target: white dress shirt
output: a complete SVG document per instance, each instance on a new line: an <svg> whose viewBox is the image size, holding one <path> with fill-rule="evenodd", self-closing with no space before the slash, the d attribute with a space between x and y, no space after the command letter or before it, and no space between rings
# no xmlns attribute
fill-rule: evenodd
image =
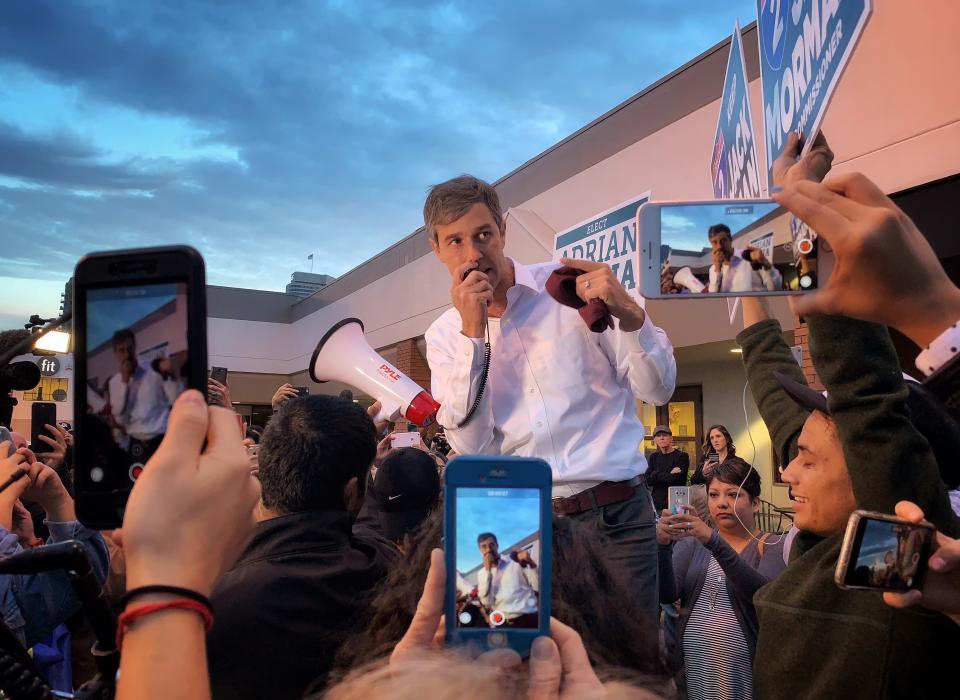
<svg viewBox="0 0 960 700"><path fill-rule="evenodd" d="M671 398L677 377L673 349L664 331L654 326L648 314L639 332L608 331L592 333L576 310L558 303L543 287L551 272L560 266L555 263L526 266L513 261L516 284L507 291L507 307L501 319L490 318L491 360L487 385L480 405L468 424L457 430L475 399L483 367L484 339L464 337L459 312L453 307L440 316L426 332L427 358L432 374L432 394L442 405L437 417L453 450L460 454L539 456L552 466L555 497L574 495L603 481L626 481L647 470L642 448L644 428L637 414L636 398L660 406Z"/></svg>
<svg viewBox="0 0 960 700"><path fill-rule="evenodd" d="M109 381L109 394L112 413L118 424L124 428L126 434L138 440L149 440L165 432L170 409L179 392L179 384L175 381L165 381L160 374L152 369L138 366L129 383L123 383L121 373L114 374Z"/></svg>
<svg viewBox="0 0 960 700"><path fill-rule="evenodd" d="M504 614L505 619L510 620L523 614L536 613L539 607L537 593L539 586L538 569L530 567L524 568L510 558L501 555L497 567L489 571L482 566L478 572L478 595L481 602L488 607L490 612L499 611Z"/></svg>
<svg viewBox="0 0 960 700"><path fill-rule="evenodd" d="M782 288L782 277L776 268L753 270L752 263L742 258L741 251L735 251L733 257L722 266L722 275L718 278L716 267L712 264L709 270L709 292L715 293L719 292L728 293L760 291L775 291Z"/></svg>

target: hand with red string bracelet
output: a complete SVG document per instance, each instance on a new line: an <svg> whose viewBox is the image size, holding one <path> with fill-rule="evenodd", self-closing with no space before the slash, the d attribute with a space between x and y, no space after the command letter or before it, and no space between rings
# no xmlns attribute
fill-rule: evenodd
<svg viewBox="0 0 960 700"><path fill-rule="evenodd" d="M258 496L257 485L249 470L249 459L237 432L235 413L224 408L208 406L199 392L190 390L179 397L170 414L168 433L134 486L127 507L120 536L126 558L127 592L118 628L118 639L122 644L118 698L210 698L204 637L214 618L208 597L220 575L238 558L254 526L253 510Z"/></svg>

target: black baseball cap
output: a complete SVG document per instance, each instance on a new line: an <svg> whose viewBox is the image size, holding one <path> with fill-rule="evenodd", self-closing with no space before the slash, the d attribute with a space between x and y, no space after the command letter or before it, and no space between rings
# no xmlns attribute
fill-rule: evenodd
<svg viewBox="0 0 960 700"><path fill-rule="evenodd" d="M925 387L909 377L905 382L908 389L907 406L910 419L914 426L929 443L937 463L941 477L947 486L952 489L960 485L960 462L956 459L960 451L960 426L952 419L940 400ZM779 371L775 371L774 376L785 391L798 405L809 411L819 411L829 416L830 414L826 395L817 391Z"/></svg>
<svg viewBox="0 0 960 700"><path fill-rule="evenodd" d="M430 455L417 448L407 447L394 450L381 462L370 490L370 496L377 509L382 532L390 540L401 540L405 534L415 529L428 515L440 498L440 480L436 463Z"/></svg>
<svg viewBox="0 0 960 700"><path fill-rule="evenodd" d="M652 434L655 438L659 433L665 433L672 436L672 432L669 426L663 425L657 425L654 429Z"/></svg>

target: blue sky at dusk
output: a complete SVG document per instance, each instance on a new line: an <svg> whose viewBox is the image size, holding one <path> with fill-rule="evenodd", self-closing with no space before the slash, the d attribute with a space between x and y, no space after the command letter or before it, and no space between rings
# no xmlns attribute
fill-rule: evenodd
<svg viewBox="0 0 960 700"><path fill-rule="evenodd" d="M493 0L487 3L382 1L146 0L140 2L31 0L0 5L0 329L22 325L30 314L55 315L63 285L80 255L94 250L188 242L204 253L209 283L281 291L295 269L310 269L305 257L315 254L315 271L339 276L418 228L426 187L465 171L494 181L729 35L736 17L744 26L756 17L754 0L672 2L668 0L558 3Z"/></svg>

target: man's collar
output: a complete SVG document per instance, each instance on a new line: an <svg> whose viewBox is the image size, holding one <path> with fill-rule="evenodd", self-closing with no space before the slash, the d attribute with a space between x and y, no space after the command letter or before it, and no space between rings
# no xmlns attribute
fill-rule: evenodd
<svg viewBox="0 0 960 700"><path fill-rule="evenodd" d="M539 292L539 288L532 274L526 266L516 261L511 258L507 258L509 262L513 265L515 282L514 286L521 285L535 292Z"/></svg>

